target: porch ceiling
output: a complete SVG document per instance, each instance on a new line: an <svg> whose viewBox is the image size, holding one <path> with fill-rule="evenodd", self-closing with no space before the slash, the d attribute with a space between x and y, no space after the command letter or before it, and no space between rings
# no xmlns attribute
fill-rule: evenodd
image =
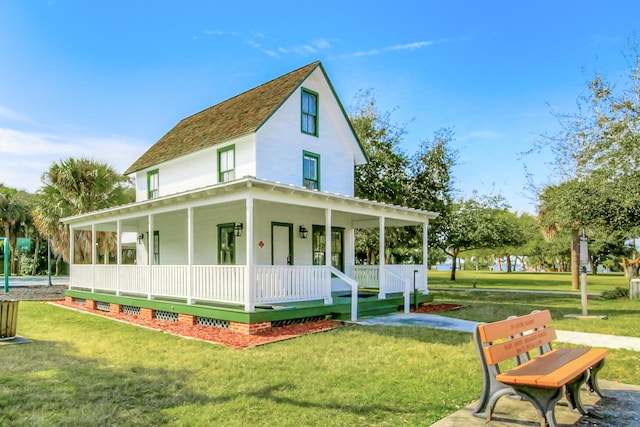
<svg viewBox="0 0 640 427"><path fill-rule="evenodd" d="M383 216L387 226L419 225L437 217L437 213L381 203L338 194L306 189L306 188L258 179L251 177L245 177L234 181L172 195L60 219L63 223L71 225L77 228L105 221L128 220L145 215L155 215L189 208L243 201L249 197L257 200L303 207L332 210L349 214L355 226L363 228L377 227L379 223L378 218Z"/></svg>

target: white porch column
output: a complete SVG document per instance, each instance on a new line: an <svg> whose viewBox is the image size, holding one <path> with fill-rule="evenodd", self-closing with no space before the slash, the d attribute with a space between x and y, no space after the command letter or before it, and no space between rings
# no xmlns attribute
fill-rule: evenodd
<svg viewBox="0 0 640 427"><path fill-rule="evenodd" d="M329 295L331 295L331 274L328 267L332 266L332 244L332 211L330 207L325 210L325 264L327 267L326 286L329 291Z"/></svg>
<svg viewBox="0 0 640 427"><path fill-rule="evenodd" d="M423 273L424 287L424 292L428 294L428 272L429 268L428 257L428 231L429 225L428 221L423 224L423 270L422 275Z"/></svg>
<svg viewBox="0 0 640 427"><path fill-rule="evenodd" d="M92 224L91 229L91 234L92 250L91 254L92 260L91 258L92 270L92 279L91 288L92 292L95 292L95 284L96 280L95 276L96 274L95 269L96 271L97 250L97 246L96 233L95 224Z"/></svg>
<svg viewBox="0 0 640 427"><path fill-rule="evenodd" d="M380 215L379 220L379 270L378 274L379 280L379 299L386 299L386 294L385 289L386 287L384 270L385 260L385 217Z"/></svg>
<svg viewBox="0 0 640 427"><path fill-rule="evenodd" d="M355 230L352 225L345 230L345 262L346 272L349 277L353 278L353 268L355 264Z"/></svg>
<svg viewBox="0 0 640 427"><path fill-rule="evenodd" d="M187 227L188 231L187 238L187 251L188 259L187 282L188 286L187 293L187 304L193 304L192 293L192 289L193 285L192 280L192 272L194 251L193 230L193 208L188 206L187 213Z"/></svg>
<svg viewBox="0 0 640 427"><path fill-rule="evenodd" d="M120 295L120 266L122 262L122 255L121 220L118 219L116 223L117 244L116 265L116 295Z"/></svg>
<svg viewBox="0 0 640 427"><path fill-rule="evenodd" d="M75 263L75 252L74 235L75 231L73 227L69 226L69 237L70 245L69 243L70 249L69 264L70 271L73 270L73 267ZM72 274L70 274L70 287L71 289L74 285L74 279ZM50 266L49 268L49 274L50 272Z"/></svg>
<svg viewBox="0 0 640 427"><path fill-rule="evenodd" d="M149 300L153 299L152 288L152 270L154 263L154 233L153 215L148 215L148 236L147 240L148 252L148 262L147 269L148 267L147 276L147 296Z"/></svg>
<svg viewBox="0 0 640 427"><path fill-rule="evenodd" d="M256 292L256 279L254 269L254 248L253 244L254 238L254 222L253 220L254 204L253 196L249 193L246 198L245 230L246 263L245 284L245 311L250 312L255 311L255 300L254 296Z"/></svg>

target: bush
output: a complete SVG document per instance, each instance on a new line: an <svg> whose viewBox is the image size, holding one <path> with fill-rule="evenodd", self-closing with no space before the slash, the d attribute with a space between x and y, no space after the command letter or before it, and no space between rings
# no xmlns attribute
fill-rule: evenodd
<svg viewBox="0 0 640 427"><path fill-rule="evenodd" d="M625 288L619 287L614 288L616 289L606 291L602 293L602 298L605 299L610 300L622 298L628 298L629 296L629 290Z"/></svg>

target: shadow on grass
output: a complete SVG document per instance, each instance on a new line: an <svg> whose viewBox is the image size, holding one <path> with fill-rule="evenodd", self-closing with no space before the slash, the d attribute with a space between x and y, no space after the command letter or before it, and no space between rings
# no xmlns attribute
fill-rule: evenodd
<svg viewBox="0 0 640 427"><path fill-rule="evenodd" d="M74 349L66 344L44 341L35 341L32 343L3 349L0 355L2 367L0 374L0 425L128 425L135 424L156 425L165 424L171 421L163 414L162 410L188 403L208 402L209 397L194 393L188 389L185 379L194 374L188 370L174 371L160 368L132 367L125 369L105 365L101 360L74 356Z"/></svg>

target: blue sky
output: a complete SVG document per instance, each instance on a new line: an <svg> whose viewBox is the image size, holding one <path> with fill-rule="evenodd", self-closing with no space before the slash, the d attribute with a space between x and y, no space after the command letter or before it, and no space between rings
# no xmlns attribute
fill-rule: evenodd
<svg viewBox="0 0 640 427"><path fill-rule="evenodd" d="M535 212L535 207L525 193L525 165L537 183L547 182L551 174L544 153L521 156L542 136L559 130L551 111L575 112L577 98L586 93L586 82L597 70L616 83L628 73L628 41L638 37L640 2L632 1L377 1L270 2L166 1L31 1L3 0L0 7L0 183L34 192L40 185L40 177L53 161L69 156L103 159L122 172L146 149L183 118L317 59L322 61L344 106L350 106L359 90L375 90L379 110L391 112L391 119L407 129L402 148L411 154L440 127L454 128L454 146L460 153L460 165L455 168L456 186L466 198L475 190L481 194L502 194L515 210Z"/></svg>

